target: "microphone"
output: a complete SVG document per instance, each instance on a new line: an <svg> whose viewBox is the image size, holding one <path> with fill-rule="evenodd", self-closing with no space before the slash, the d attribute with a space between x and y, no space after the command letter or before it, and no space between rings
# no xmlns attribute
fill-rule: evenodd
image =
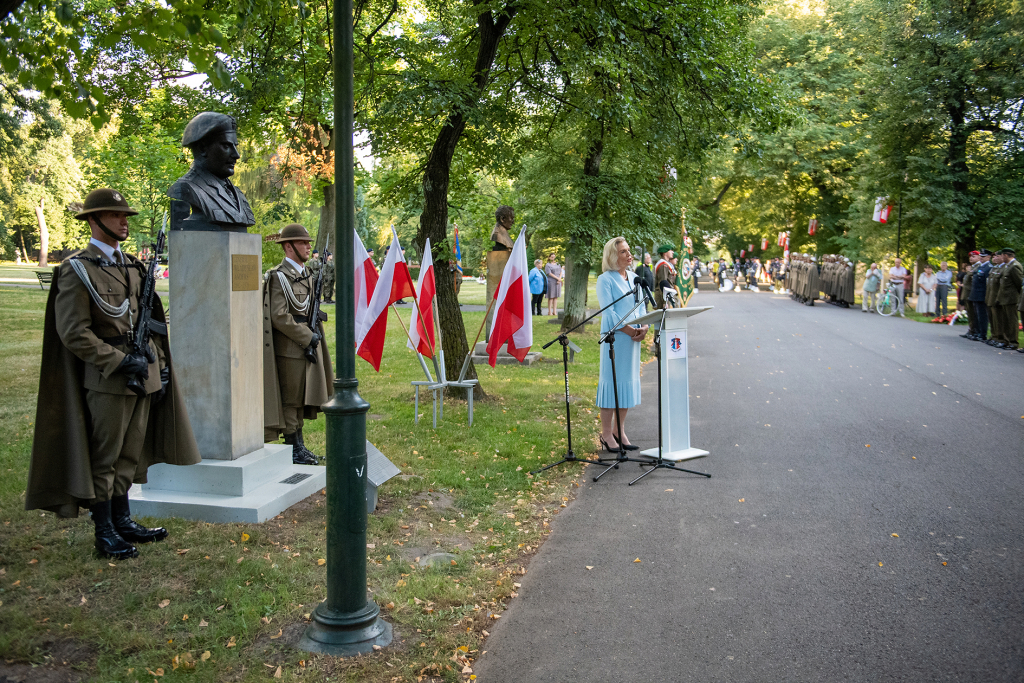
<svg viewBox="0 0 1024 683"><path fill-rule="evenodd" d="M638 278L639 284L643 291L643 294L647 301L650 305L652 309L656 309L657 307L653 299L650 288L650 287L644 278Z"/></svg>

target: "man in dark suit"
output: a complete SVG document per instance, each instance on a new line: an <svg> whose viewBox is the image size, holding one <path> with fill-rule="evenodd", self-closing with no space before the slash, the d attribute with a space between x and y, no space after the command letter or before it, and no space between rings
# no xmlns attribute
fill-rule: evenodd
<svg viewBox="0 0 1024 683"><path fill-rule="evenodd" d="M234 173L235 163L238 159L236 124L234 117L214 112L203 112L192 119L187 125L183 135L182 146L190 148L193 154L193 162L189 171L175 182L168 191L168 197L188 203L191 208L191 216L182 222L182 229L189 229L189 223L210 225L215 228L243 231L255 223L254 215L243 193L236 188L229 179Z"/></svg>
<svg viewBox="0 0 1024 683"><path fill-rule="evenodd" d="M975 336L971 337L976 341L986 341L988 330L988 313L985 303L987 277L992 267L990 262L991 252L985 250L981 250L978 263L973 270L973 275L971 283L971 292L968 297L968 301L973 303L975 312L976 324Z"/></svg>

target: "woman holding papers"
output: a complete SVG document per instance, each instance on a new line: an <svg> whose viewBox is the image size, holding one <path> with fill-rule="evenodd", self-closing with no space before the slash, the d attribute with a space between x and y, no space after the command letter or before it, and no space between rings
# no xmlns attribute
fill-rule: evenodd
<svg viewBox="0 0 1024 683"><path fill-rule="evenodd" d="M644 307L635 307L635 296L624 296L634 287L637 276L631 269L632 257L628 243L622 236L608 240L604 248L602 264L603 274L597 279L597 293L600 307L604 308L617 299L624 297L601 314L601 335L612 329L613 324L620 323L615 335L615 383L613 384L612 364L608 344L601 344L601 359L597 398L601 419L601 443L608 451L637 450L637 446L632 445L626 435L624 421L628 409L640 403L640 343L646 335L648 327L630 325L627 321L619 322L630 310L634 309L628 320L634 320L645 313ZM616 390L618 395L618 425L615 424Z"/></svg>

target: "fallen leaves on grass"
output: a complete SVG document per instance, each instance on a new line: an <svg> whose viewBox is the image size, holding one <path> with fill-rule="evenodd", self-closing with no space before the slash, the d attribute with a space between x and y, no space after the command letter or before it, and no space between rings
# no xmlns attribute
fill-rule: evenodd
<svg viewBox="0 0 1024 683"><path fill-rule="evenodd" d="M228 641L226 645L227 648L232 648L236 646L236 638L235 636L231 636Z"/></svg>
<svg viewBox="0 0 1024 683"><path fill-rule="evenodd" d="M317 564L318 566L322 566L326 564L326 560L323 558L321 558L317 560Z"/></svg>
<svg viewBox="0 0 1024 683"><path fill-rule="evenodd" d="M170 603L170 599L164 599L158 604L158 608L162 609L167 607Z"/></svg>
<svg viewBox="0 0 1024 683"><path fill-rule="evenodd" d="M279 629L278 633L275 635L270 636L271 639L278 639L282 637L283 635L283 629Z"/></svg>
<svg viewBox="0 0 1024 683"><path fill-rule="evenodd" d="M200 657L200 660L205 662L205 661L209 660L211 656L212 656L210 651L204 651Z"/></svg>

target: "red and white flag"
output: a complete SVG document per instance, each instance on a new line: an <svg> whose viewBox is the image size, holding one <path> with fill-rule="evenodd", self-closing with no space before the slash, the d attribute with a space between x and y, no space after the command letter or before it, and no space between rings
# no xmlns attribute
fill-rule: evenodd
<svg viewBox="0 0 1024 683"><path fill-rule="evenodd" d="M357 328L356 341L357 354L368 362L379 372L387 326L388 309L392 303L406 297L414 297L414 286L408 266L404 259L396 231L392 229L393 239L364 318L362 327Z"/></svg>
<svg viewBox="0 0 1024 683"><path fill-rule="evenodd" d="M761 244L761 249L762 251L767 250L768 246L768 240L767 238L763 238Z"/></svg>
<svg viewBox="0 0 1024 683"><path fill-rule="evenodd" d="M877 197L873 215L873 219L875 222L886 223L891 209L891 205L887 205L887 197Z"/></svg>
<svg viewBox="0 0 1024 683"><path fill-rule="evenodd" d="M495 294L496 305L492 320L490 336L486 347L489 358L489 364L494 368L499 350L507 341L507 352L522 363L533 342L532 320L528 313L530 306L530 293L528 285L528 269L525 242L525 230L522 230L514 244L512 252L503 272L499 286Z"/></svg>
<svg viewBox="0 0 1024 683"><path fill-rule="evenodd" d="M358 234L354 230L354 260L355 322L354 329L358 332L364 323L379 275L374 264Z"/></svg>
<svg viewBox="0 0 1024 683"><path fill-rule="evenodd" d="M741 248L740 255L741 258L745 256L746 252L746 250L742 249Z"/></svg>
<svg viewBox="0 0 1024 683"><path fill-rule="evenodd" d="M409 334L410 338L407 342L407 347L427 357L433 357L432 351L435 347L435 328L433 310L433 304L436 293L435 275L429 238L427 238L425 244L417 285L417 305L413 308ZM422 322L419 322L419 312L422 312Z"/></svg>
<svg viewBox="0 0 1024 683"><path fill-rule="evenodd" d="M817 219L809 219L808 235L815 235L818 227L819 223Z"/></svg>

